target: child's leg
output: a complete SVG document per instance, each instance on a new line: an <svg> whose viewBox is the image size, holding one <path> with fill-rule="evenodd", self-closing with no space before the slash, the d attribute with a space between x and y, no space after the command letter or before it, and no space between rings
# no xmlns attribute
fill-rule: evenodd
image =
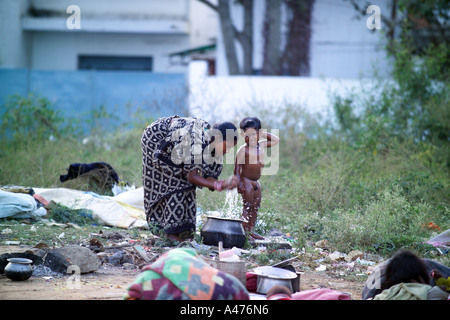
<svg viewBox="0 0 450 320"><path fill-rule="evenodd" d="M250 230L253 230L256 224L258 212L260 207L261 199L261 190L260 185L258 181L253 181L254 192L253 197L253 202L251 208L250 206L249 221L250 219L249 224ZM250 233L253 238L261 240L265 238L253 232Z"/></svg>
<svg viewBox="0 0 450 320"><path fill-rule="evenodd" d="M258 181L254 181L244 178L243 180L244 184L244 188L241 192L243 200L243 212L242 216L244 220L243 226L245 231L250 233L251 236L256 239L263 239L263 237L252 232L253 229L256 223L257 215L260 206L261 198L261 190L260 185Z"/></svg>
<svg viewBox="0 0 450 320"><path fill-rule="evenodd" d="M251 222L251 211L254 195L254 189L249 179L243 178L243 187L240 191L240 192L242 196L243 204L243 208L242 217L244 221L243 225L246 232L251 230L250 220Z"/></svg>

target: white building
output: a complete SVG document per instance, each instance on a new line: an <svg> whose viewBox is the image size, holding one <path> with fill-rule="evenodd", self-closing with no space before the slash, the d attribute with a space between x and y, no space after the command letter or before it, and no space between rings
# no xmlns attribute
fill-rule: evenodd
<svg viewBox="0 0 450 320"><path fill-rule="evenodd" d="M375 69L383 76L388 74L390 65L384 47L384 34L388 27L381 25L381 30L370 30L365 23L371 14L357 18L358 14L348 0L315 0L312 13L310 49L310 77L260 77L256 76L228 77L227 66L217 12L197 0L0 0L0 69L23 69L34 70L73 71L82 69L143 70L153 73L189 74L189 109L197 116L208 118L218 109L230 118L237 109L256 104L275 105L288 102L301 104L314 112L329 112L330 103L327 90L343 92L357 86L360 78L370 79ZM262 68L263 58L263 29L265 6L265 0L254 0L253 25L253 68L256 72ZM133 82L115 80L116 86L129 85L122 90L114 90L122 96L138 96L141 91L149 91L154 85L150 83L142 90L138 85L141 80L136 76ZM64 87L70 94L58 87L58 78L54 79L51 94L55 101L70 96L81 96L71 82ZM208 51L209 65L197 62L188 67L190 50L201 47L217 50ZM243 8L236 0L230 0L231 14L235 28L243 28ZM382 14L389 14L391 0L377 0L370 3L379 6ZM76 29L76 12L68 7L75 4L80 9L79 22L80 29ZM104 87L101 96L110 96L111 87ZM6 96L12 90L0 88L0 96ZM187 52L187 61L173 53ZM238 59L242 64L242 51L237 43ZM164 80L165 85L170 88L175 83L171 80ZM7 75L2 77L0 83L8 83ZM98 98L105 105L110 102ZM214 69L211 73L211 57ZM128 90L131 85L135 91Z"/></svg>
<svg viewBox="0 0 450 320"><path fill-rule="evenodd" d="M198 61L191 64L189 81L190 89L190 108L210 119L226 118L236 120L246 112L257 112L258 108L272 110L275 116L278 108L288 105L301 107L311 113L317 113L328 119L333 116L332 99L329 98L334 95L346 95L349 91L358 92L363 87L371 86L376 71L379 76L388 77L390 69L390 62L385 50L387 26L381 25L381 29L369 29L366 24L371 14L364 16L357 12L348 0L315 0L312 13L310 48L310 75L306 77L290 76L229 76L222 35L218 34L216 58L216 77L208 76L207 65ZM265 9L265 1L255 0L253 10L253 69L256 73L263 67L263 28ZM243 28L243 7L235 1L230 0L233 23L239 31ZM380 7L381 14L389 16L391 11L391 0L378 0L369 2ZM242 51L238 42L235 43L238 54L238 61L242 67ZM282 11L282 15L286 16L286 11ZM284 22L284 31L286 31L286 22Z"/></svg>
<svg viewBox="0 0 450 320"><path fill-rule="evenodd" d="M377 67L384 76L389 69L389 62L386 56L385 46L385 33L388 27L381 25L381 29L369 29L366 23L372 14L364 16L357 12L349 0L315 0L312 13L310 49L310 77L314 78L321 77L347 79L357 79L361 77L370 77L373 73L373 67ZM265 1L255 0L253 10L253 70L261 70L263 61L263 27L265 11ZM228 71L224 48L221 34L219 32L217 44L217 75L227 75ZM243 6L232 0L231 13L234 24L238 30L242 30L243 18ZM382 15L390 16L391 6L391 0L376 0L369 3L379 7ZM281 14L284 21L281 26L286 33L286 11L282 9ZM238 51L238 60L242 65L242 53L239 44L235 44Z"/></svg>
<svg viewBox="0 0 450 320"><path fill-rule="evenodd" d="M142 70L165 73L184 73L188 67L173 62L169 54L215 43L217 31L217 18L215 12L201 4L196 0L82 0L1 0L0 5L0 68L20 68L42 70L73 70L89 68L111 68L121 70ZM78 6L80 14L76 17L76 11L72 10L71 5ZM79 21L79 29L76 29L75 21Z"/></svg>

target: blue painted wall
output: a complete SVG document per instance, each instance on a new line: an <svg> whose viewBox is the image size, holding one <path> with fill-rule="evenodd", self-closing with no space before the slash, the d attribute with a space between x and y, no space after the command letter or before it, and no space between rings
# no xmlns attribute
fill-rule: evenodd
<svg viewBox="0 0 450 320"><path fill-rule="evenodd" d="M67 71L49 71L18 69L2 69L0 73L0 109L10 96L16 94L26 97L30 93L49 99L55 108L60 111L62 115L68 119L78 119L82 124L92 114L92 110L104 106L105 111L119 120L114 120L114 125L129 123L138 110L144 118L166 116L174 114L186 115L188 93L185 74L163 74L141 71L137 72L117 71L93 71L89 70Z"/></svg>

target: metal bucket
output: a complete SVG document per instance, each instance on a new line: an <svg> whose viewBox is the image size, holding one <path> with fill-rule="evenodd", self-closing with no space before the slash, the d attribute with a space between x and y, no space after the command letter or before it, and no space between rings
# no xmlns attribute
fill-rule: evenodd
<svg viewBox="0 0 450 320"><path fill-rule="evenodd" d="M268 290L272 287L276 285L282 285L286 287L292 291L294 291L293 280L297 279L298 275L291 271L275 267L266 266L264 267L255 268L254 272L257 276L257 293L263 294L267 294Z"/></svg>

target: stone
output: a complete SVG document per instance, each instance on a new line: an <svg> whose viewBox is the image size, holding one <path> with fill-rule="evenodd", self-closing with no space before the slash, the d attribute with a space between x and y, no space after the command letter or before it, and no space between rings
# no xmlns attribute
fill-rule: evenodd
<svg viewBox="0 0 450 320"><path fill-rule="evenodd" d="M107 257L107 262L114 265L120 265L124 257L125 253L124 251L117 251L112 255Z"/></svg>
<svg viewBox="0 0 450 320"><path fill-rule="evenodd" d="M328 240L324 239L325 240L320 240L315 243L314 245L319 248L327 248L329 243L328 244Z"/></svg>
<svg viewBox="0 0 450 320"><path fill-rule="evenodd" d="M349 262L354 261L359 258L362 259L364 254L361 251L355 250L351 251L350 251L345 258L346 261Z"/></svg>
<svg viewBox="0 0 450 320"><path fill-rule="evenodd" d="M49 250L45 259L45 265L51 269L56 272L63 273L67 273L67 268L71 265L75 265L79 267L81 274L93 272L101 267L102 263L98 257L89 249L85 247L79 246L68 246Z"/></svg>
<svg viewBox="0 0 450 320"><path fill-rule="evenodd" d="M122 267L124 268L122 269L129 270L135 270L136 268L136 266L134 264L130 263L123 263Z"/></svg>
<svg viewBox="0 0 450 320"><path fill-rule="evenodd" d="M336 251L334 252L330 254L329 254L327 258L332 261L332 262L337 261L343 258L343 255L338 251Z"/></svg>

